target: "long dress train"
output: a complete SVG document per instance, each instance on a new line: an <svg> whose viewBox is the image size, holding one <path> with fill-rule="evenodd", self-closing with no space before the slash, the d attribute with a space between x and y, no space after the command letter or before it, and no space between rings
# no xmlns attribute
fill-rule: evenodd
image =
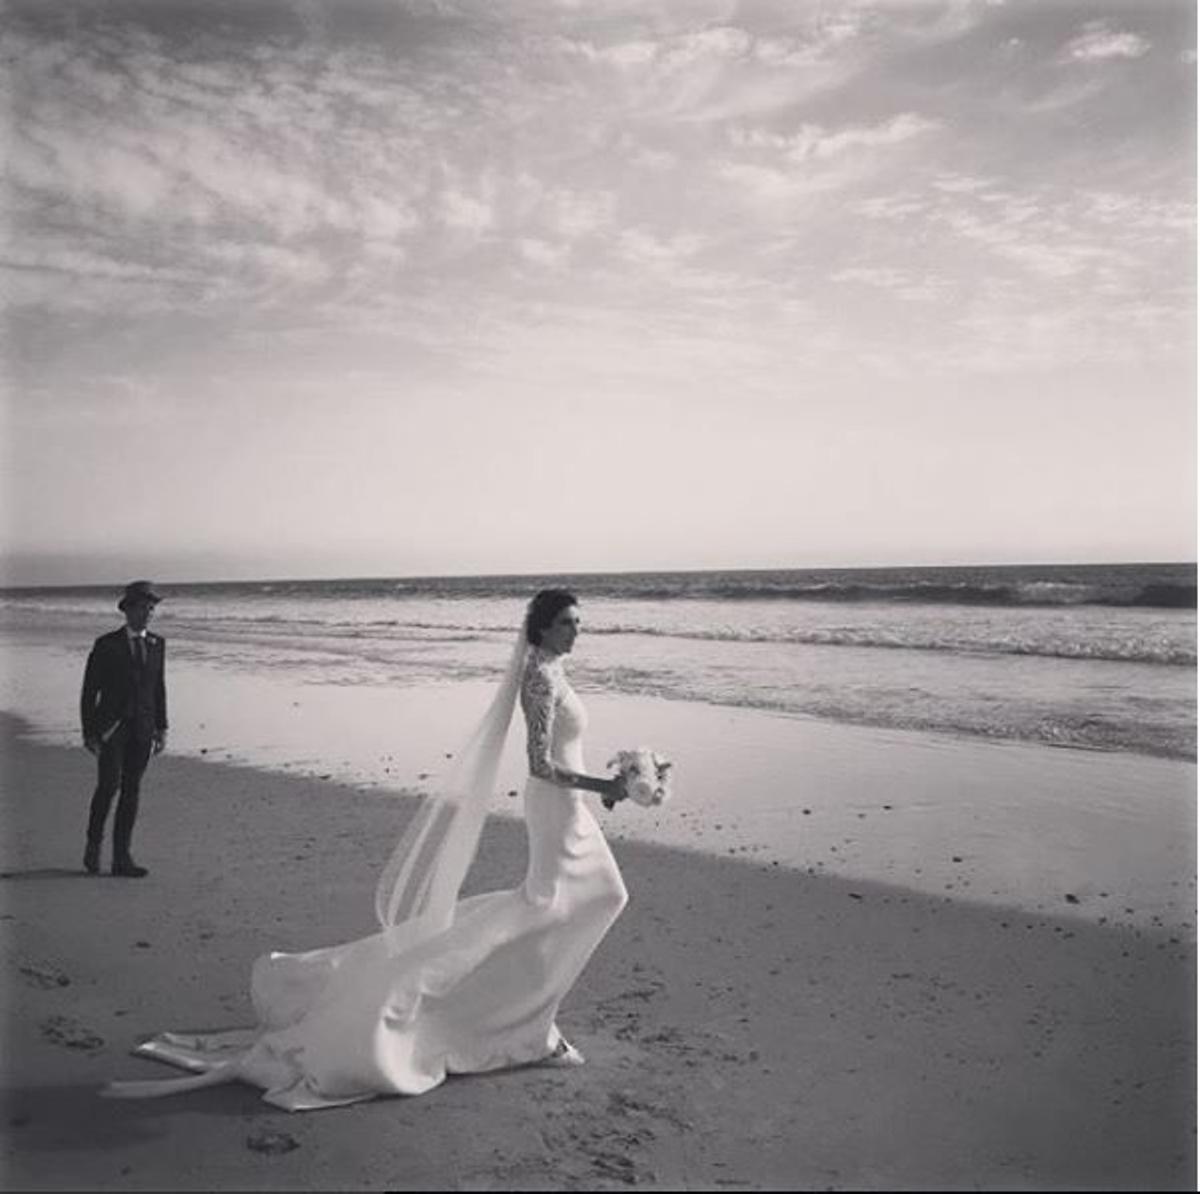
<svg viewBox="0 0 1200 1194"><path fill-rule="evenodd" d="M476 1073L541 1060L553 1054L561 1039L555 1020L559 1005L626 902L627 892L604 836L578 790L562 788L531 773L523 793L529 864L524 882L515 889L478 895L458 902L449 928L396 955L383 932L339 946L297 954L271 953L259 958L252 968L251 991L258 1027L211 1033L163 1033L134 1051L193 1072L190 1078L113 1083L107 1093L120 1097L149 1097L236 1079L263 1088L265 1101L292 1111L338 1106L385 1094L420 1094L440 1084L448 1073ZM578 772L584 769L582 738L587 716L555 657L531 650L522 683L522 701L530 726L531 760L542 751L551 763Z"/></svg>

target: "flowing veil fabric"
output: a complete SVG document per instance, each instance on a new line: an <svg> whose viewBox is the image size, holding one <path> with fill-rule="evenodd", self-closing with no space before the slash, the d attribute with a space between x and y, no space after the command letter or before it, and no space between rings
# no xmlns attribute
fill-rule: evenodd
<svg viewBox="0 0 1200 1194"><path fill-rule="evenodd" d="M521 626L500 686L489 707L439 789L424 798L381 873L376 890L376 914L392 955L407 949L450 927L463 881L475 855L518 692L527 651L525 629Z"/></svg>

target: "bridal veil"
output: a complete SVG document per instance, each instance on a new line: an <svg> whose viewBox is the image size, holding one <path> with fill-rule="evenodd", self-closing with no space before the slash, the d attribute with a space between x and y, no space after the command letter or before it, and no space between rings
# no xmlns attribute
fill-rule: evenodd
<svg viewBox="0 0 1200 1194"><path fill-rule="evenodd" d="M376 889L376 913L391 954L399 953L446 929L451 924L460 889L474 858L518 694L527 650L526 627L523 619L500 685L493 700L448 773L435 790L424 797L380 875Z"/></svg>

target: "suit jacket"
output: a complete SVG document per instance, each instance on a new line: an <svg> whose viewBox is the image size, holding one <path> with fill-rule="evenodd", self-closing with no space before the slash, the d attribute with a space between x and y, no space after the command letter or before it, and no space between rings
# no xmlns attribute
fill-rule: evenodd
<svg viewBox="0 0 1200 1194"><path fill-rule="evenodd" d="M167 709L165 679L165 639L148 631L145 638L147 658L143 668L136 664L126 631L123 627L96 639L87 661L81 695L80 710L82 730L85 738L106 738L121 721L130 724L139 737L149 739L155 732L167 730Z"/></svg>

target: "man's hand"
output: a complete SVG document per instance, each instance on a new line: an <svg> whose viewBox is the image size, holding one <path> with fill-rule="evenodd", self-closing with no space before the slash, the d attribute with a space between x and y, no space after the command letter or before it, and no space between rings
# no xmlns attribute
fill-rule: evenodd
<svg viewBox="0 0 1200 1194"><path fill-rule="evenodd" d="M90 753L94 755L98 755L101 748L101 743L98 737L85 734L83 740L84 747Z"/></svg>
<svg viewBox="0 0 1200 1194"><path fill-rule="evenodd" d="M155 732L152 742L153 753L156 755L161 753L165 749L167 741L167 733L166 728Z"/></svg>

